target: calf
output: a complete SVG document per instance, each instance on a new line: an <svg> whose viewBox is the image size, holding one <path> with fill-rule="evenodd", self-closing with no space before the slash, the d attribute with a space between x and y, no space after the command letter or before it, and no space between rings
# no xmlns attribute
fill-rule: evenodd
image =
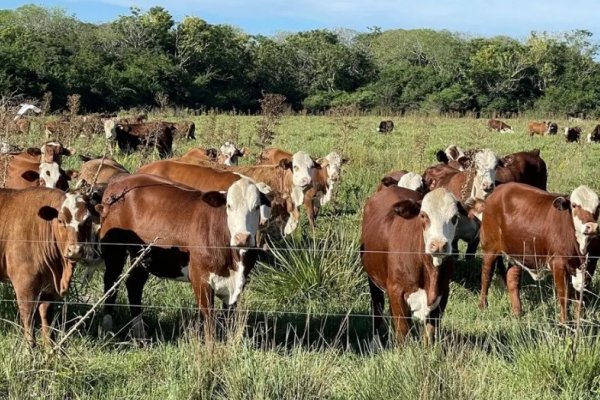
<svg viewBox="0 0 600 400"><path fill-rule="evenodd" d="M549 121L537 122L533 121L528 126L528 131L531 136L538 134L543 136L556 134L558 130L557 124Z"/></svg>
<svg viewBox="0 0 600 400"><path fill-rule="evenodd" d="M565 127L565 129L564 134L567 142L577 142L577 144L580 140L581 135L581 131L582 131L580 127L575 127L571 128L569 127Z"/></svg>
<svg viewBox="0 0 600 400"><path fill-rule="evenodd" d="M508 125L502 121L494 119L490 119L487 124L488 128L488 130L493 131L491 130L503 133L509 133L513 132L512 128Z"/></svg>
<svg viewBox="0 0 600 400"><path fill-rule="evenodd" d="M453 268L450 244L453 240L458 220L459 213L464 213L464 209L452 194L442 187L423 196L411 190L394 186L390 186L376 193L368 199L364 208L361 238L361 258L364 269L368 275L374 321L374 332L378 335L382 320L384 297L384 291L388 293L392 317L398 341L402 339L408 334L410 314L427 323L427 334L431 339L447 304L449 293L449 284Z"/></svg>
<svg viewBox="0 0 600 400"><path fill-rule="evenodd" d="M377 127L377 132L384 134L391 133L394 129L394 125L393 121L389 120L384 120L386 121L381 121L378 128Z"/></svg>
<svg viewBox="0 0 600 400"><path fill-rule="evenodd" d="M33 325L34 314L38 311L41 318L43 340L50 341L51 304L67 292L76 262L80 261L94 263L100 258L93 245L94 235L92 228L93 211L82 196L65 193L59 190L42 188L32 188L24 190L16 190L4 189L0 190L0 212L3 222L0 231L0 279L11 282L14 288L25 336L30 345L35 345Z"/></svg>
<svg viewBox="0 0 600 400"><path fill-rule="evenodd" d="M600 143L600 125L599 123L589 135L588 134L587 141L589 143Z"/></svg>
<svg viewBox="0 0 600 400"><path fill-rule="evenodd" d="M171 155L173 139L175 128L173 124L159 123L116 124L113 120L107 120L104 127L107 140L116 141L121 151L126 154L130 154L135 151L144 148L149 148L156 147L161 158Z"/></svg>
<svg viewBox="0 0 600 400"><path fill-rule="evenodd" d="M527 185L515 183L508 183L498 187L486 200L482 218L481 239L483 253L482 282L480 304L481 309L487 307L487 296L495 262L502 255L508 260L507 284L513 312L517 316L521 314L520 289L520 278L522 269L527 270L535 280L540 280L545 270L549 270L553 276L560 308L560 319L562 323L567 320L568 276L577 290L585 284L582 268L586 262L585 255L589 239L598 233L599 200L597 194L584 185L575 189L569 198L555 195Z"/></svg>
<svg viewBox="0 0 600 400"><path fill-rule="evenodd" d="M144 285L150 273L162 278L191 282L200 311L210 321L215 295L221 299L226 307L235 306L256 259L255 239L259 223L259 207L265 199L254 183L244 178L232 184L226 193L197 191L161 178L149 175L138 174L118 177L110 182L98 207L101 212L101 228L100 233L101 247L106 266L104 281L106 291L112 287L124 268L128 252L133 258L140 251L142 246L155 242L143 264L133 270L126 281L131 314L135 322L134 331L137 336L145 337L140 307ZM116 299L116 291L106 301L103 325L105 329L112 330L112 305Z"/></svg>

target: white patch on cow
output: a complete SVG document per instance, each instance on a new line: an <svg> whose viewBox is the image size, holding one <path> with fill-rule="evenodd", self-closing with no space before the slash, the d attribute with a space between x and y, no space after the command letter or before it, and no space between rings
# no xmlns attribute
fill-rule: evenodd
<svg viewBox="0 0 600 400"><path fill-rule="evenodd" d="M116 125L114 120L110 119L109 119L104 122L105 139L110 140L116 140Z"/></svg>
<svg viewBox="0 0 600 400"><path fill-rule="evenodd" d="M241 235L249 235L249 245L254 246L257 232L260 220L260 195L257 186L248 179L240 179L233 184L227 192L227 223L230 234L230 246L245 245L236 242L236 236Z"/></svg>
<svg viewBox="0 0 600 400"><path fill-rule="evenodd" d="M458 217L457 199L449 191L444 188L437 188L423 197L421 208L421 213L426 215L429 219L429 225L423 229L423 235L425 247L425 253L441 259L451 254L451 243L455 235ZM442 251L432 251L432 246L438 244L444 245ZM440 261L436 266L442 265ZM439 262L434 259L435 263Z"/></svg>
<svg viewBox="0 0 600 400"><path fill-rule="evenodd" d="M444 152L450 161L456 161L460 158L465 156L464 151L459 147L455 145L450 145Z"/></svg>
<svg viewBox="0 0 600 400"><path fill-rule="evenodd" d="M43 162L39 164L39 168L40 180L44 182L44 186L48 188L56 188L58 182L60 177L60 169L59 165L55 162L49 163Z"/></svg>
<svg viewBox="0 0 600 400"><path fill-rule="evenodd" d="M418 289L418 290L410 294L407 299L407 303L409 306L414 317L424 322L429 315L431 311L438 307L441 299L439 295L431 306L429 306L428 303L427 295L424 289Z"/></svg>
<svg viewBox="0 0 600 400"><path fill-rule="evenodd" d="M474 158L474 165L476 174L473 180L473 185L471 191L471 197L475 199L485 200L485 199L491 192L495 186L496 174L496 168L498 164L498 156L488 149L484 149L478 152L477 152Z"/></svg>
<svg viewBox="0 0 600 400"><path fill-rule="evenodd" d="M223 164L230 166L239 164L237 162L237 157L234 157L236 153L237 149L238 150L234 144L229 142L225 142L220 148L220 150L221 154L226 157L224 158Z"/></svg>
<svg viewBox="0 0 600 400"><path fill-rule="evenodd" d="M590 143L592 143L592 134L588 134L587 138L587 142Z"/></svg>
<svg viewBox="0 0 600 400"><path fill-rule="evenodd" d="M409 189L414 191L418 191L422 190L423 186L423 181L422 176L417 174L413 172L408 172L400 178L398 182L398 186L404 188Z"/></svg>
<svg viewBox="0 0 600 400"><path fill-rule="evenodd" d="M175 277L174 280L184 282L190 282L189 275L189 266L186 266L181 269L181 276Z"/></svg>
<svg viewBox="0 0 600 400"><path fill-rule="evenodd" d="M299 151L292 156L292 175L293 185L300 188L304 188L311 185L314 174L314 163L311 157L305 152Z"/></svg>
<svg viewBox="0 0 600 400"><path fill-rule="evenodd" d="M213 289L217 297L227 305L232 305L236 303L245 285L244 266L242 262L238 261L235 270L230 270L230 274L229 277L222 277L210 272L208 282Z"/></svg>
<svg viewBox="0 0 600 400"><path fill-rule="evenodd" d="M71 214L72 218L67 225L71 227L77 231L79 230L79 224L85 221L77 221L75 217L77 212L78 204L82 204L84 201L79 195L70 193L66 193L66 198L62 205L62 208L67 208ZM86 217L89 216L87 212L86 213Z"/></svg>
<svg viewBox="0 0 600 400"><path fill-rule="evenodd" d="M298 217L297 217L292 214L291 213L284 227L284 235L288 235L292 233L297 227L299 223L299 221Z"/></svg>
<svg viewBox="0 0 600 400"><path fill-rule="evenodd" d="M295 207L299 207L303 204L304 200L304 194L302 189L296 186L294 186L291 190L291 198L293 203Z"/></svg>
<svg viewBox="0 0 600 400"><path fill-rule="evenodd" d="M600 200L598 196L592 189L584 185L582 185L573 190L570 197L571 205L572 209L576 204L584 210L593 214L595 213L600 203ZM582 221L572 213L572 215L576 237L581 253L585 255L587 245L589 241L589 234L586 234L586 230L593 229L597 229L597 223L585 223Z"/></svg>
<svg viewBox="0 0 600 400"><path fill-rule="evenodd" d="M585 287L585 283L584 274L582 270L578 269L577 268L576 275L571 277L571 281L574 288L577 292L581 292Z"/></svg>

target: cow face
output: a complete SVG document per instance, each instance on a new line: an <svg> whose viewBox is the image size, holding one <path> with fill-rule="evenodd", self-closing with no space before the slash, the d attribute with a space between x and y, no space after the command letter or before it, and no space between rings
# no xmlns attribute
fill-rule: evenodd
<svg viewBox="0 0 600 400"><path fill-rule="evenodd" d="M342 165L348 162L348 159L343 159L339 154L335 152L331 152L326 156L321 159L317 160L317 162L322 168L326 168L327 174L327 178L330 183L334 183L339 181L341 173L341 169Z"/></svg>
<svg viewBox="0 0 600 400"><path fill-rule="evenodd" d="M69 156L74 155L75 151L69 148L64 147L60 142L47 142L41 146L41 161L46 163L55 162L60 163L62 159L62 156Z"/></svg>
<svg viewBox="0 0 600 400"><path fill-rule="evenodd" d="M315 164L310 156L306 152L300 151L293 155L291 166L292 164L293 182L294 186L304 189L307 189L312 183L314 172Z"/></svg>
<svg viewBox="0 0 600 400"><path fill-rule="evenodd" d="M419 175L413 172L408 172L400 178L397 184L398 186L418 192L422 192L424 188L423 178Z"/></svg>
<svg viewBox="0 0 600 400"><path fill-rule="evenodd" d="M229 142L225 142L225 144L221 146L220 150L221 154L220 163L224 164L229 166L238 165L239 158L244 156L245 149L239 150L234 144Z"/></svg>
<svg viewBox="0 0 600 400"><path fill-rule="evenodd" d="M587 253L586 248L589 241L592 236L598 235L599 231L598 220L600 210L599 209L600 202L597 194L587 186L583 185L576 188L572 193L569 200L562 198L555 199L555 206L557 201L561 202L563 207L570 206L574 226L577 240L582 254Z"/></svg>
<svg viewBox="0 0 600 400"><path fill-rule="evenodd" d="M484 149L476 154L474 159L475 175L472 188L471 198L484 200L493 190L495 186L496 174L496 169L500 162L499 158L489 149Z"/></svg>
<svg viewBox="0 0 600 400"><path fill-rule="evenodd" d="M270 203L264 194L262 194L254 183L247 179L240 179L233 184L228 190L226 199L227 223L230 234L230 245L240 247L255 246L256 240L256 235L259 225L261 214L260 208L263 203L270 207Z"/></svg>
<svg viewBox="0 0 600 400"><path fill-rule="evenodd" d="M63 257L72 261L80 261L92 264L98 262L100 257L96 244L98 226L94 222L95 217L92 213L84 197L78 194L66 193L65 198L59 209L57 209L47 206L41 208L38 213L40 217L48 221L56 220L58 225L56 233L58 241L62 247L61 249Z"/></svg>

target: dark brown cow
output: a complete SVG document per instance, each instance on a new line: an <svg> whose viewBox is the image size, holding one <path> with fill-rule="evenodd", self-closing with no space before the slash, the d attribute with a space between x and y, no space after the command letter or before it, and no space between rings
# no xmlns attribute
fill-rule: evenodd
<svg viewBox="0 0 600 400"><path fill-rule="evenodd" d="M587 141L589 143L600 143L600 125L599 123L589 135L588 134Z"/></svg>
<svg viewBox="0 0 600 400"><path fill-rule="evenodd" d="M512 127L500 120L493 119L489 119L487 124L488 128L488 130L491 130L503 133L508 133L513 132Z"/></svg>
<svg viewBox="0 0 600 400"><path fill-rule="evenodd" d="M541 158L539 149L534 149L530 151L519 152L508 155L502 158L502 164L496 168L496 184L501 184L509 182L514 182L527 184L541 189L546 191L547 183L547 169L545 161Z"/></svg>
<svg viewBox="0 0 600 400"><path fill-rule="evenodd" d="M53 189L39 188L23 190L0 189L0 211L3 223L0 235L0 279L10 281L14 288L26 339L31 345L35 344L33 325L34 315L37 309L41 318L42 334L45 341L50 340L51 305L66 293L77 261L93 263L100 259L93 245L94 237L91 210L83 197Z"/></svg>
<svg viewBox="0 0 600 400"><path fill-rule="evenodd" d="M566 141L569 143L573 142L577 142L578 143L580 141L582 129L579 127L565 127L565 131L564 132Z"/></svg>
<svg viewBox="0 0 600 400"><path fill-rule="evenodd" d="M384 120L386 121L381 121L378 128L377 127L377 132L384 134L391 133L394 129L394 125L393 121L389 120Z"/></svg>
<svg viewBox="0 0 600 400"><path fill-rule="evenodd" d="M255 238L259 223L259 206L269 202L253 183L244 178L231 185L226 195L216 192L201 192L156 176L137 174L118 177L110 182L104 194L102 204L98 207L101 212L101 228L100 233L101 247L106 266L104 281L105 290L109 290L122 272L128 253L133 257L138 253L143 245L147 245L158 239L142 265L133 270L126 282L135 335L144 337L143 321L139 317L143 288L150 273L159 277L191 282L199 308L205 317L211 317L215 295L221 299L226 307L234 306L243 289L248 276L256 260ZM103 323L105 329L112 330L112 305L116 299L116 293L107 298Z"/></svg>
<svg viewBox="0 0 600 400"><path fill-rule="evenodd" d="M426 321L428 337L432 337L447 304L449 293L449 284L453 268L450 244L454 238L459 212L464 212L463 208L453 195L442 187L422 197L418 192L394 186L389 186L376 193L368 199L364 208L361 239L361 257L363 266L368 275L374 319L374 330L377 335L381 326L384 302L384 292L388 293L392 317L398 341L402 340L408 332L411 314L421 320Z"/></svg>
<svg viewBox="0 0 600 400"><path fill-rule="evenodd" d="M575 189L569 198L549 193L527 185L515 183L507 183L498 187L486 200L482 218L481 241L483 252L482 283L480 307L487 308L487 294L496 260L502 255L508 259L507 285L513 312L517 316L521 314L520 289L520 280L522 268L526 269L534 279L541 279L543 272L548 270L552 273L560 306L560 321L567 321L568 281L568 276L577 290L586 284L582 270L586 260L584 256L590 237L598 234L598 226L599 202L597 194L584 185Z"/></svg>
<svg viewBox="0 0 600 400"><path fill-rule="evenodd" d="M172 146L175 128L173 124L159 123L116 124L111 120L107 120L105 124L105 134L107 139L116 141L121 151L126 154L130 154L135 151L144 148L151 148L156 147L161 158L169 157L172 152Z"/></svg>

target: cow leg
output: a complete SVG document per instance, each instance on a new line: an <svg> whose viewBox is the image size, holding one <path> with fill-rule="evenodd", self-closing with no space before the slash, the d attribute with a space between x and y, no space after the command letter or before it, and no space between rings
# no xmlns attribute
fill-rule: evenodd
<svg viewBox="0 0 600 400"><path fill-rule="evenodd" d="M214 303L214 293L206 278L202 277L200 272L202 269L200 266L196 267L192 267L192 260L190 260L189 275L191 284L194 292L201 316L204 321L206 330L209 336L213 336L215 332Z"/></svg>
<svg viewBox="0 0 600 400"><path fill-rule="evenodd" d="M381 329L383 321L383 315L384 305L385 299L383 290L376 286L374 282L369 278L368 280L369 286L372 302L372 327L373 331L372 334L374 338L378 336L381 341L383 332L381 332Z"/></svg>
<svg viewBox="0 0 600 400"><path fill-rule="evenodd" d="M514 266L510 266L507 272L507 286L512 307L513 315L517 317L521 317L522 310L520 296L520 289L522 269L521 267L513 265Z"/></svg>
<svg viewBox="0 0 600 400"><path fill-rule="evenodd" d="M21 286L17 287L15 286L16 297L20 316L24 331L24 335L27 342L31 348L35 347L35 339L33 327L34 323L34 317L36 308L37 296L34 295L35 291L30 289L28 286L30 282L26 282Z"/></svg>
<svg viewBox="0 0 600 400"><path fill-rule="evenodd" d="M314 197L313 197L310 193L310 192L305 195L304 201L304 205L307 215L310 226L313 229L315 229L315 219L316 215L314 206L313 201Z"/></svg>
<svg viewBox="0 0 600 400"><path fill-rule="evenodd" d="M483 257L482 269L481 286L481 291L480 298L479 307L482 311L488 307L488 297L489 287L491 283L494 268L494 264L498 256L495 251L491 253L485 253Z"/></svg>
<svg viewBox="0 0 600 400"><path fill-rule="evenodd" d="M107 293L115 284L123 270L127 255L127 250L126 246L116 245L110 245L102 244L101 249L106 268L104 275L104 293ZM113 332L113 316L112 318L113 309L117 296L117 291L115 290L106 299L104 307L104 315L102 323L102 329L106 332ZM121 239L115 238L105 240L108 242L117 242Z"/></svg>
<svg viewBox="0 0 600 400"><path fill-rule="evenodd" d="M40 317L41 323L42 337L46 345L50 345L51 341L51 333L50 329L52 316L52 301L46 301L39 304L38 310ZM52 298L48 300L53 300Z"/></svg>
<svg viewBox="0 0 600 400"><path fill-rule="evenodd" d="M568 319L568 285L569 285L566 267L561 261L553 261L552 266L552 271L556 292L557 297L560 307L560 322L564 324Z"/></svg>
<svg viewBox="0 0 600 400"><path fill-rule="evenodd" d="M434 342L436 333L438 332L441 320L448 302L450 289L449 288L451 277L453 273L453 268L449 266L442 269L439 279L438 288L441 298L438 307L431 311L426 320L426 340L430 343Z"/></svg>
<svg viewBox="0 0 600 400"><path fill-rule="evenodd" d="M132 336L137 339L146 339L146 334L143 320L141 314L142 310L141 305L143 290L144 287L149 275L148 271L142 267L136 267L131 272L126 281L126 285L130 307L130 312L132 320Z"/></svg>
<svg viewBox="0 0 600 400"><path fill-rule="evenodd" d="M410 329L409 321L411 316L410 308L404 299L404 294L398 287L392 286L388 288L388 293L390 304L391 314L394 324L396 336L395 339L397 343L403 342Z"/></svg>
<svg viewBox="0 0 600 400"><path fill-rule="evenodd" d="M473 260L478 246L480 241L479 237L477 237L470 242L468 242L465 258L467 260Z"/></svg>

